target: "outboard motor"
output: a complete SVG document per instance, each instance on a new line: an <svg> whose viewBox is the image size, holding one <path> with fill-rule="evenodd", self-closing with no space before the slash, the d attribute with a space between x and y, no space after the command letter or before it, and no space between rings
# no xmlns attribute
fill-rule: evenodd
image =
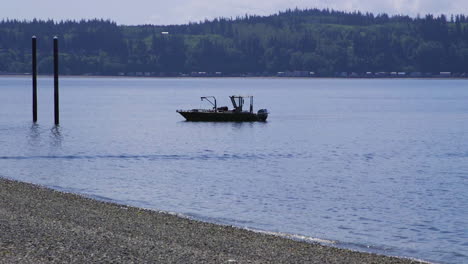
<svg viewBox="0 0 468 264"><path fill-rule="evenodd" d="M257 115L260 121L266 121L267 118L269 113L267 109L260 109L259 111L258 109Z"/></svg>

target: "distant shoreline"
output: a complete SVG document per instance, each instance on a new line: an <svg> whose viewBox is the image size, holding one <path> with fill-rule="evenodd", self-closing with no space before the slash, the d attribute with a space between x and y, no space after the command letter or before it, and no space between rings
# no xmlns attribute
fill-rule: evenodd
<svg viewBox="0 0 468 264"><path fill-rule="evenodd" d="M0 177L0 237L0 257L4 263L29 262L143 262L186 263L347 263L428 263L417 260L366 253L299 241L233 227L201 222L166 213L147 210L139 208L94 200L79 195L61 192L40 186L6 179Z"/></svg>
<svg viewBox="0 0 468 264"><path fill-rule="evenodd" d="M390 79L401 80L468 80L468 77L294 77L264 76L129 76L107 75L60 75L60 78L111 78L134 79L312 79L324 79L363 80L388 80ZM0 78L13 78L26 77L30 78L33 76L30 74L0 74ZM43 75L38 75L38 78L53 78L53 75L45 74Z"/></svg>

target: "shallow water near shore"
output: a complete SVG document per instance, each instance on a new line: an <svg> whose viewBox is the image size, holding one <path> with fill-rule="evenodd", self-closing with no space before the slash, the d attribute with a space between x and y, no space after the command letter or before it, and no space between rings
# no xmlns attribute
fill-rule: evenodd
<svg viewBox="0 0 468 264"><path fill-rule="evenodd" d="M463 80L376 80L308 79L134 79L120 78L61 78L61 126L53 127L53 83L51 78L39 78L39 122L34 126L31 121L31 90L29 78L0 78L0 176L141 207L176 212L206 221L268 231L294 234L335 241L337 246L390 255L411 257L445 263L465 263L468 258L468 120L468 82ZM267 123L187 123L174 110L200 107L200 96L215 95L219 105L228 105L228 94L254 94L254 109L268 108L271 113Z"/></svg>

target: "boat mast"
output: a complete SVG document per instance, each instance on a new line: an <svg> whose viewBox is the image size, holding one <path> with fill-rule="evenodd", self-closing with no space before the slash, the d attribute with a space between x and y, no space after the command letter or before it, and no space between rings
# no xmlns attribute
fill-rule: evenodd
<svg viewBox="0 0 468 264"><path fill-rule="evenodd" d="M230 96L231 101L235 112L236 110L237 112L238 107L235 101L235 96Z"/></svg>

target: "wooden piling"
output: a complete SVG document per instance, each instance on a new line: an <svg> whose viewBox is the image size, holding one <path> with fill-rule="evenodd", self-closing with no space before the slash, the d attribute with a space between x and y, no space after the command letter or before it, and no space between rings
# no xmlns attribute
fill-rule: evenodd
<svg viewBox="0 0 468 264"><path fill-rule="evenodd" d="M32 98L33 118L33 122L36 123L37 121L37 45L36 36L33 36L32 39Z"/></svg>
<svg viewBox="0 0 468 264"><path fill-rule="evenodd" d="M59 125L59 71L58 66L59 68L58 55L58 38L56 35L53 40L54 58L54 115L55 125Z"/></svg>

